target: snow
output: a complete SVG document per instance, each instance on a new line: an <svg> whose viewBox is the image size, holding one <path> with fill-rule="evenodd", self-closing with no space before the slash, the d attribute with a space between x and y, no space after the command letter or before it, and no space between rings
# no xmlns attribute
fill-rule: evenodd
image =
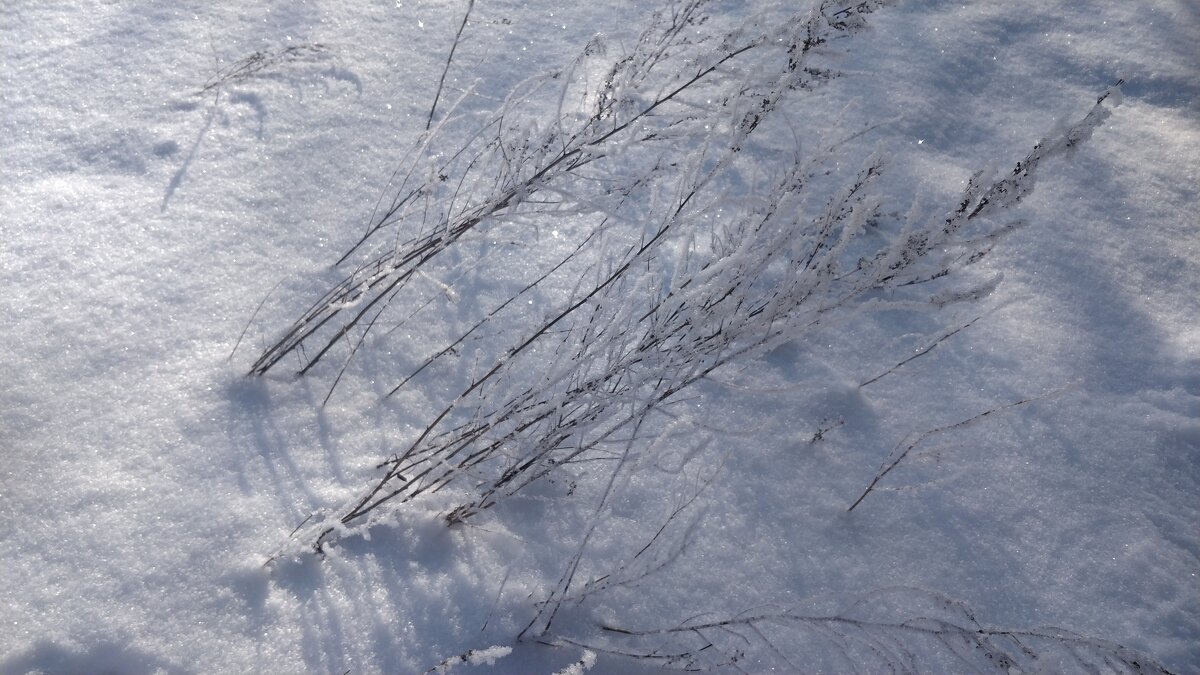
<svg viewBox="0 0 1200 675"><path fill-rule="evenodd" d="M812 615L837 612L866 597L862 616L912 618L920 602L885 589L913 588L962 602L982 625L1024 629L1052 626L1140 651L1177 673L1200 670L1200 61L1200 13L1174 0L1127 3L907 1L881 9L832 62L844 73L786 115L799 128L842 117L845 130L884 123L847 146L843 170L853 173L877 146L888 159L880 187L894 211L946 212L976 169L1013 166L1042 138L1079 117L1121 76L1122 105L1072 156L1039 167L1037 189L1010 213L1029 223L1005 237L974 273L977 283L1004 276L988 299L931 312L869 312L713 374L653 448L628 466L601 506L606 473L586 467L533 484L526 493L462 525L448 528L441 517L462 502L450 491L419 499L352 528L323 556L282 551L295 527L319 527L376 480L376 466L406 446L502 344L464 345L456 365L436 368L389 399L384 393L507 296L486 266L413 281L442 302L388 334L372 334L323 407L346 352L301 379L286 368L247 378L253 358L341 276L329 266L358 240L390 176L422 130L465 2L160 3L115 1L49 3L17 1L0 8L3 57L0 111L0 403L0 672L423 672L442 664L459 672L656 672L653 662L604 652L626 644L596 626L653 631L702 620L794 608ZM558 6L503 0L477 4L447 79L444 106L469 87L468 110L489 110L534 72L566 64L598 33L614 59L633 45L649 6L618 0ZM540 231L535 249L500 248L486 259L509 279L531 279L578 244L579 225L566 219ZM748 648L743 669L847 669L820 640L770 632L783 654ZM579 585L613 572L614 585L566 602L552 633L518 639L582 545ZM1023 399L1054 394L924 441L851 512L845 511L902 441ZM210 91L203 87L252 54L321 45ZM541 322L571 288L538 289L508 326ZM868 387L858 386L979 315L980 320ZM695 500L642 559L633 557L683 501ZM757 3L720 2L719 22L736 23ZM955 671L953 660L923 662L926 669Z"/></svg>

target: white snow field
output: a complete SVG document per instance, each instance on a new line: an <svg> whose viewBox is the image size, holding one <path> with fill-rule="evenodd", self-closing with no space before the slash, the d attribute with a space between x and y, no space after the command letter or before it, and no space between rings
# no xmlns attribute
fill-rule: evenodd
<svg viewBox="0 0 1200 675"><path fill-rule="evenodd" d="M426 0L212 2L3 0L0 24L0 673L647 673L679 668L731 672L1200 672L1200 6L1188 0L1123 2L911 0L826 3L823 14L789 2ZM260 359L314 303L374 255L385 261L356 275L301 331L334 317L267 369ZM401 273L400 253L424 236L442 237L394 296L370 285ZM399 216L335 266L399 196ZM376 486L396 497L360 514L354 508ZM978 169L1003 189L963 194ZM884 158L858 188L845 192L872 156ZM370 310L340 338L333 332L365 307ZM946 262L947 278L917 278Z"/></svg>

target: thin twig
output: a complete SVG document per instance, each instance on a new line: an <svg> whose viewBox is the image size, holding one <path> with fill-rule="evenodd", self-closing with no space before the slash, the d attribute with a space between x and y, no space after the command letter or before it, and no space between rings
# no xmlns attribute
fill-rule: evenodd
<svg viewBox="0 0 1200 675"><path fill-rule="evenodd" d="M497 607L504 589L511 573L511 567L506 572L506 573L500 585L495 598L489 610L488 614L480 628L480 632L483 632L486 628Z"/></svg>
<svg viewBox="0 0 1200 675"><path fill-rule="evenodd" d="M275 284L261 300L250 317L247 321L228 357L227 361L233 360L232 359L254 319L261 310L267 300L279 287L283 283L283 278Z"/></svg>
<svg viewBox="0 0 1200 675"><path fill-rule="evenodd" d="M874 377L860 384L859 387L864 388L890 374L912 361L923 356L954 335L976 323L983 316L980 315L963 325L935 339L925 347L913 355L897 363L885 371Z"/></svg>
<svg viewBox="0 0 1200 675"><path fill-rule="evenodd" d="M1024 399L987 410L962 421L923 432L910 442L901 441L893 451L893 455L903 447L894 460L887 464L875 476L857 499L848 507L847 512L853 511L866 497L884 477L901 463L912 450L929 437L950 431L966 427L990 415L1056 396L1066 391L1070 386L1053 390L1041 395Z"/></svg>
<svg viewBox="0 0 1200 675"><path fill-rule="evenodd" d="M474 5L474 0L467 0L467 8L462 21L457 31L442 72L426 123L425 130L428 131L432 125L436 109L439 102L446 77L456 50L459 44L463 32L468 22L470 14Z"/></svg>

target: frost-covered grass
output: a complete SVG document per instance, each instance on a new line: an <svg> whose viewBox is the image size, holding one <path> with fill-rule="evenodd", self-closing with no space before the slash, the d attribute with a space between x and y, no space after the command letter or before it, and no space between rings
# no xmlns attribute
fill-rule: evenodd
<svg viewBox="0 0 1200 675"><path fill-rule="evenodd" d="M13 4L0 9L5 79L0 156L3 300L0 503L0 672L387 671L620 672L680 665L796 670L956 669L1012 656L1022 668L1071 669L1075 657L1142 660L1123 644L1178 672L1200 669L1200 502L1200 248L1195 215L1200 139L1195 50L1200 20L1187 5L1166 1L1083 8L1072 3L899 2L868 17L871 27L813 62L843 75L796 91L740 141L736 131L772 72L729 62L692 97L646 121L673 140L663 151L632 134L544 192L528 190L430 261L363 336L371 313L299 379L322 345L305 345L262 376L243 375L300 314L360 261L499 199L537 162L528 145L488 146L495 111L520 124L493 137L523 142L547 135L545 120L570 119L583 133L613 64L634 53L652 8L622 1L551 9L504 2L475 4L445 79L431 149L492 148L455 183L408 208L399 167L418 166L409 185L441 184L435 152L403 160L421 137L466 3L284 3L251 9L183 3ZM751 303L776 288L805 238L766 240L736 214L762 214L790 166L819 167L804 199L782 197L779 212L813 214L859 176L874 152L888 159L844 214L864 245L888 245L888 228L951 214L977 168L1007 173L1043 138L1059 138L1119 76L1126 100L1071 154L1039 167L1037 190L995 222L1026 221L959 277L956 288L996 287L988 296L929 310L874 306L897 296L864 286L865 307L828 322L800 322L777 302L778 324ZM445 490L388 502L317 556L292 545L345 513L457 398L454 425L508 411L507 423L578 395L580 382L616 380L633 371L631 386L582 401L572 453L549 428L544 453L524 434L475 433L493 463L453 469ZM709 196L650 255L636 256L690 189ZM410 220L380 230L337 269L329 266L360 241L381 195ZM716 3L701 31L718 37L753 17L752 5ZM649 415L638 411L658 383L715 366ZM531 447L544 472L518 490L491 489ZM766 325L781 329L741 359L706 350L715 331L748 345ZM596 287L595 301L543 331L521 359L503 356ZM739 333L717 312L686 312L746 295ZM629 363L654 334L680 347ZM710 59L719 40L681 48L679 59ZM620 179L636 182L625 202L603 192ZM635 273L604 285L633 251ZM546 83L527 78L569 64L570 72ZM669 90L651 77L632 101ZM458 397L499 363L501 377ZM753 293L735 283L758 263ZM713 104L713 93L733 90L729 109ZM339 318L367 305L347 295ZM687 69L665 58L663 79ZM849 138L829 154L822 139Z"/></svg>

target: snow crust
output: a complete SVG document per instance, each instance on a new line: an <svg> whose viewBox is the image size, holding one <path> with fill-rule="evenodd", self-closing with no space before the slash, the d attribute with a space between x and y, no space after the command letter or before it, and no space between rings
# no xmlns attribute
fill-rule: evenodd
<svg viewBox="0 0 1200 675"><path fill-rule="evenodd" d="M494 291L482 272L423 282L459 313L407 323L352 364L324 407L333 371L307 377L243 375L257 351L339 276L328 267L356 240L400 158L420 133L465 2L200 3L183 2L6 3L0 10L0 241L0 672L423 672L455 657L462 672L656 672L651 662L516 639L578 545L583 519L566 507L568 482L547 482L486 518L450 529L441 521L454 496L438 494L346 535L326 556L297 555L263 566L297 528L357 495L385 461L457 392L455 382L437 380L382 398L422 358L399 345L439 347L465 328ZM1123 104L1072 158L1041 169L1039 187L1014 213L1029 223L1002 240L979 275L1004 279L984 303L929 316L883 312L775 349L756 363L717 373L702 391L706 404L679 423L708 434L719 457L685 553L656 575L617 590L609 603L562 618L566 634L600 624L646 628L774 606L830 611L870 590L912 586L959 599L989 626L1057 626L1144 652L1176 672L1200 671L1200 59L1200 15L1185 3L931 2L886 7L836 62L844 74L790 114L798 126L842 115L846 128L887 121L847 150L859 160L881 144L890 158L883 189L931 212L951 202L977 168L1011 165L1060 122L1078 117L1120 76ZM533 72L564 63L599 33L613 56L637 34L648 7L620 0L544 4L501 0L476 6L446 86L487 108ZM640 547L676 497L654 491L693 448L681 439L656 466L644 466L590 543L594 576ZM903 439L1048 391L1056 395L927 443L850 514L846 509ZM557 231L539 233L539 253L502 247L492 259L508 271L534 270L562 248ZM208 92L205 85L256 52L279 55L299 45L321 46ZM931 334L981 319L868 389L858 386L928 344ZM719 6L731 22L749 9L733 1ZM537 297L528 310L540 320L554 298Z"/></svg>

